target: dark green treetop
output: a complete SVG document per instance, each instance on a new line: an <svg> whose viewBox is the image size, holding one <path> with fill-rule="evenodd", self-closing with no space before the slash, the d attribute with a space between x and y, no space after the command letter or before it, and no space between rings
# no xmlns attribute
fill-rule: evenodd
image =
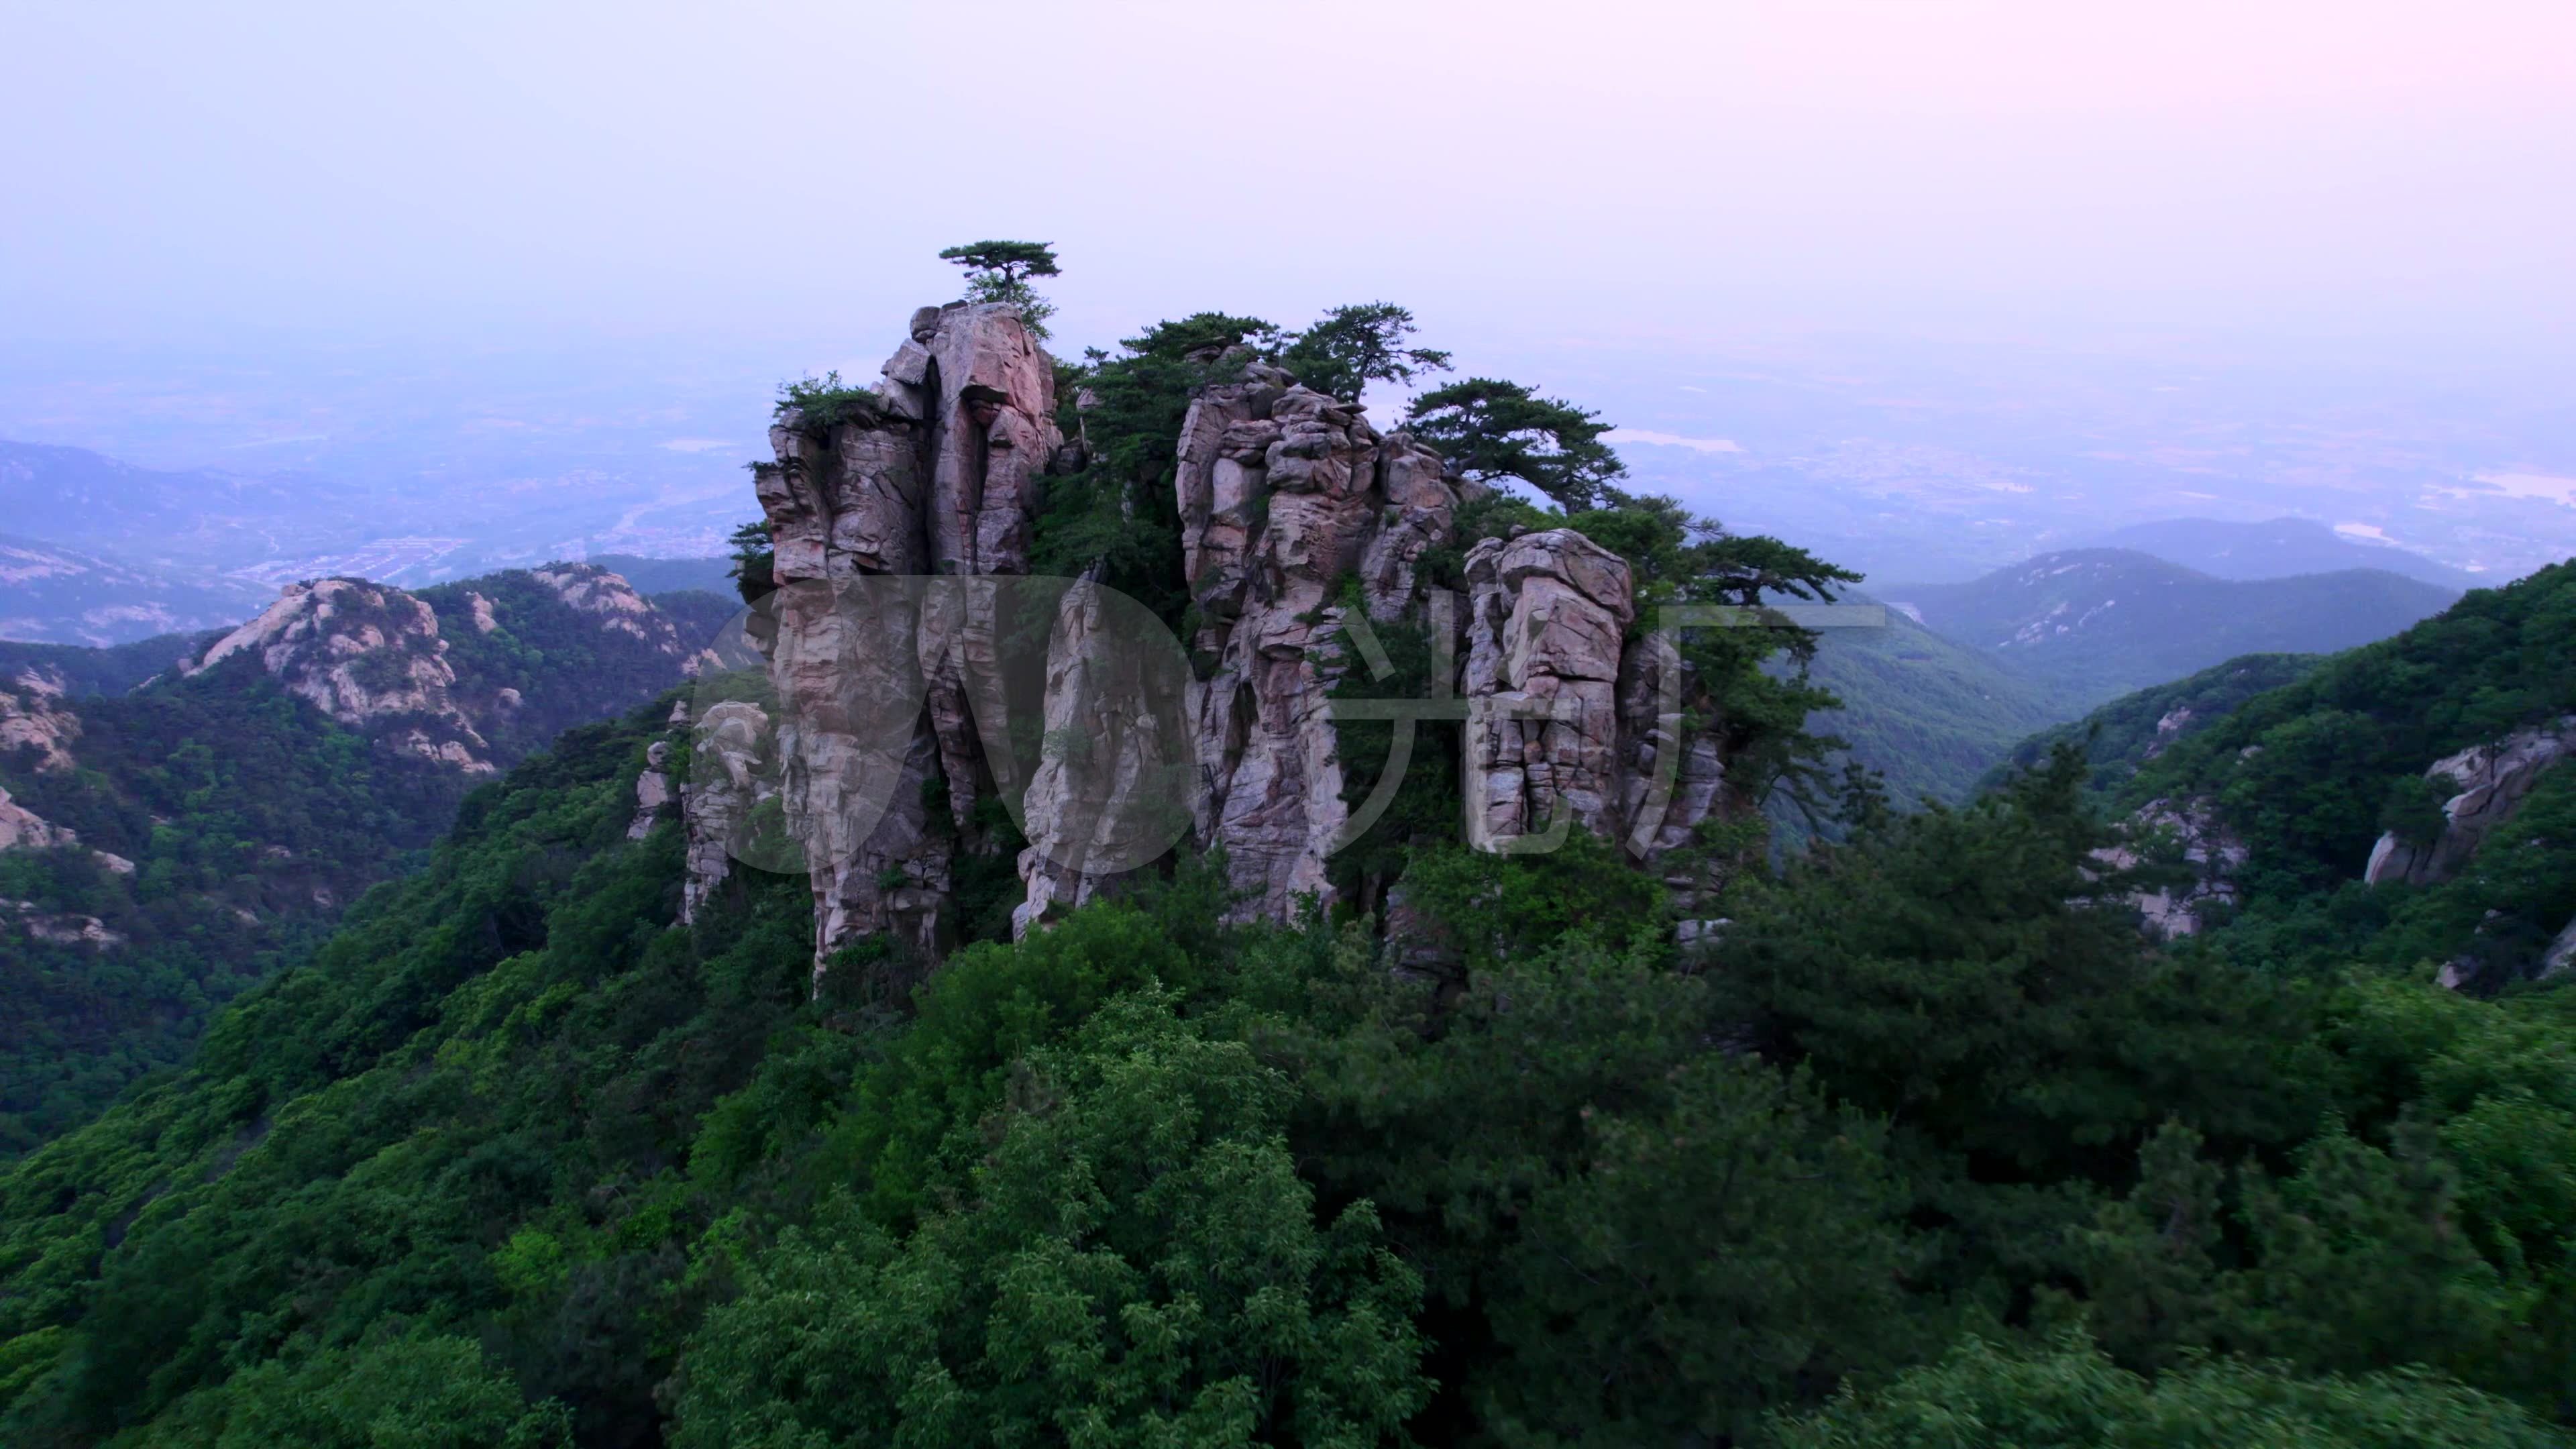
<svg viewBox="0 0 2576 1449"><path fill-rule="evenodd" d="M1061 275L1055 254L1048 243L1006 240L986 240L942 249L938 256L963 268L967 274L967 299L978 303L1005 303L1018 307L1025 325L1042 342L1050 336L1043 322L1057 310L1030 286L1030 278Z"/></svg>
<svg viewBox="0 0 2576 1449"><path fill-rule="evenodd" d="M1624 465L1602 437L1612 425L1565 401L1537 396L1523 384L1479 376L1439 388L1415 400L1405 426L1444 455L1466 476L1483 481L1509 477L1526 483L1570 513L1593 507L1610 481L1625 475Z"/></svg>
<svg viewBox="0 0 2576 1449"><path fill-rule="evenodd" d="M1293 336L1278 360L1307 386L1354 403L1370 381L1409 383L1420 373L1449 370L1452 355L1446 351L1402 345L1417 328L1411 311L1399 305L1384 301L1335 307L1306 331Z"/></svg>

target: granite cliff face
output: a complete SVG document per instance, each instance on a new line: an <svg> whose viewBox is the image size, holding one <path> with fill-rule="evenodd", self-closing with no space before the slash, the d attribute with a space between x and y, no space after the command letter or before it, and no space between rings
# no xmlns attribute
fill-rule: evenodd
<svg viewBox="0 0 2576 1449"><path fill-rule="evenodd" d="M2543 774L2576 752L2576 715L2544 725L2520 730L2490 744L2476 746L2435 762L2424 772L2428 781L2457 790L2444 801L2442 827L2436 839L2426 843L2409 842L2394 832L2384 834L2374 846L2363 877L2371 886L2398 880L2425 886L2454 878L2474 854L2482 840L2509 819Z"/></svg>
<svg viewBox="0 0 2576 1449"><path fill-rule="evenodd" d="M1490 851L1577 826L1620 842L1644 864L1682 845L1725 800L1724 762L1713 738L1680 738L1684 701L1703 705L1677 662L1641 637L1629 564L1570 528L1483 539L1466 552L1463 596L1428 586L1423 560L1452 539L1460 507L1485 491L1454 476L1436 452L1243 351L1200 356L1218 378L1192 395L1173 453L1191 672L1166 674L1136 643L1133 605L1088 583L1023 582L1048 475L1081 467L1084 448L1058 430L1053 366L1009 307L956 305L919 311L871 396L837 400L829 424L783 407L771 436L775 459L754 468L778 585L758 628L776 708L772 749L784 818L813 874L817 963L858 938L883 935L933 957L950 944L946 915L961 857L997 852L976 806L999 799L1026 832L1016 930L1032 929L1160 853L1159 823L1224 856L1245 917L1282 919L1336 894L1327 862L1355 831L1335 724L1334 688L1356 667L1365 681L1387 673L1380 627L1422 629L1434 650L1430 729L1465 720L1463 836ZM721 813L748 789L710 779L707 806ZM1014 674L1013 650L1044 639L1042 668ZM1013 734L1012 711L1035 715L1034 730Z"/></svg>

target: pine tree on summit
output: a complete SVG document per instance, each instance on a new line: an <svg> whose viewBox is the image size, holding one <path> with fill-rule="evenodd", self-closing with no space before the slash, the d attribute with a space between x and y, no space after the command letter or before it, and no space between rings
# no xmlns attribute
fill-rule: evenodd
<svg viewBox="0 0 2576 1449"><path fill-rule="evenodd" d="M1048 243L1005 240L986 240L942 249L938 256L963 268L967 275L967 300L979 303L1006 303L1017 307L1029 332L1042 343L1051 337L1044 323L1057 310L1030 286L1030 278L1061 275L1055 254Z"/></svg>

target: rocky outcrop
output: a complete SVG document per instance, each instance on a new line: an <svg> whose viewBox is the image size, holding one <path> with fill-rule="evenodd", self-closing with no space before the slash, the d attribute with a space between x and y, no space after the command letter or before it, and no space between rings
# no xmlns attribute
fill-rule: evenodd
<svg viewBox="0 0 2576 1449"><path fill-rule="evenodd" d="M390 586L337 578L290 585L262 615L229 633L182 669L189 676L201 675L237 657L251 657L288 692L308 701L338 722L386 740L394 748L474 774L493 773L488 743L451 696L457 681L434 611L425 601Z"/></svg>
<svg viewBox="0 0 2576 1449"><path fill-rule="evenodd" d="M2444 803L2442 828L2432 842L2410 842L2394 832L2385 833L2374 846L2363 875L2370 886L2399 881L2417 885L2435 884L2455 877L2485 838L2512 816L2543 773L2576 752L2576 716L2567 716L2546 725L2518 730L2493 743L2474 747L2437 761L2424 772L2427 779L2458 790Z"/></svg>
<svg viewBox="0 0 2576 1449"><path fill-rule="evenodd" d="M639 594L623 576L590 563L554 563L531 571L531 577L554 593L564 604L594 621L605 632L623 635L682 661L693 652L683 643L673 622ZM489 602L475 595L475 627L489 633L491 613Z"/></svg>
<svg viewBox="0 0 2576 1449"><path fill-rule="evenodd" d="M1381 630L1419 631L1431 645L1430 697L1405 728L1465 722L1467 838L1496 851L1579 826L1609 837L1649 864L1694 843L1696 827L1732 802L1717 739L1684 727L1715 712L1680 657L1637 633L1636 586L1627 562L1570 528L1482 541L1466 555L1464 597L1431 588L1423 570L1477 489L1456 479L1436 452L1243 351L1193 357L1215 377L1192 396L1175 443L1175 484L1191 657L1164 668L1119 612L1134 605L1092 583L1024 584L1045 471L1082 468L1089 442L1057 434L1052 366L1008 307L923 309L870 393L823 393L778 415L771 462L754 469L778 586L753 625L773 694L780 807L813 877L818 962L859 936L881 935L928 954L947 944L942 914L960 853L991 850L979 805L1000 799L1025 830L1017 930L1093 898L1183 828L1225 859L1242 917L1280 919L1335 896L1328 860L1355 830L1335 720L1371 717L1333 696L1354 667L1371 681L1392 675ZM1006 729L1006 706L1042 716L1017 733Z"/></svg>
<svg viewBox="0 0 2576 1449"><path fill-rule="evenodd" d="M46 849L77 842L77 836L71 831L60 829L15 801L4 788L0 788L0 849Z"/></svg>
<svg viewBox="0 0 2576 1449"><path fill-rule="evenodd" d="M628 840L642 840L648 836L677 797L668 770L670 747L668 741L655 741L648 747L645 769L638 775L636 809L627 832Z"/></svg>
<svg viewBox="0 0 2576 1449"><path fill-rule="evenodd" d="M756 830L759 811L776 794L775 742L769 717L755 705L740 700L715 703L694 724L686 773L679 786L685 837L685 870L680 921L692 924L718 888L730 877L735 859L751 853L750 837ZM689 724L686 714L675 713L674 724Z"/></svg>
<svg viewBox="0 0 2576 1449"><path fill-rule="evenodd" d="M2535 971L2536 978L2546 980L2576 970L2576 918L2571 918L2567 925L2544 952Z"/></svg>
<svg viewBox="0 0 2576 1449"><path fill-rule="evenodd" d="M2148 933L2160 939L2173 939L2198 933L2206 909L2233 907L2242 898L2237 879L2250 857L2249 848L2219 817L2213 802L2203 799L2169 800L2159 798L2137 809L2127 822L2130 839L2144 845L2167 845L2188 873L2188 880L2130 896ZM2124 845L2097 851L2095 857L2110 869L2124 871L2139 867L2145 855Z"/></svg>
<svg viewBox="0 0 2576 1449"><path fill-rule="evenodd" d="M1025 789L1022 830L1031 843L1018 857L1024 897L1011 918L1017 938L1057 912L1087 903L1106 883L1156 859L1186 833L1193 771L1187 697L1192 682L1187 664L1155 619L1140 606L1086 580L1074 584L1057 597L1045 655L1040 758Z"/></svg>
<svg viewBox="0 0 2576 1449"><path fill-rule="evenodd" d="M1052 366L1011 307L961 305L919 311L874 393L828 424L788 409L770 433L776 460L755 473L774 549L769 673L780 703L776 734L785 818L812 869L818 961L855 936L887 934L925 954L940 950L953 851L993 848L978 832L976 806L987 790L1016 793L1008 749L986 749L1002 728L995 595L955 587L934 591L887 581L934 575L957 579L1025 574L1042 471L1058 447ZM947 819L931 829L932 800L944 800Z"/></svg>
<svg viewBox="0 0 2576 1449"><path fill-rule="evenodd" d="M24 750L36 751L35 770L56 775L75 769L77 762L70 748L82 729L78 715L61 703L63 690L59 679L28 670L17 677L15 690L0 690L0 754L15 755Z"/></svg>
<svg viewBox="0 0 2576 1449"><path fill-rule="evenodd" d="M83 946L102 951L125 944L126 936L108 928L98 917L76 914L47 912L35 902L20 900L0 900L0 919L12 922L32 940L54 945Z"/></svg>
<svg viewBox="0 0 2576 1449"><path fill-rule="evenodd" d="M1326 701L1347 665L1343 641L1350 605L1331 596L1336 581L1374 559L1378 574L1362 582L1390 618L1413 601L1395 590L1425 546L1446 537L1458 496L1408 438L1383 439L1356 408L1295 384L1279 370L1254 363L1237 380L1203 390L1184 421L1177 478L1185 574L1203 623L1191 645L1212 667L1189 701L1199 778L1192 805L1199 843L1224 852L1243 915L1286 919L1301 899L1332 900L1325 862L1348 818L1338 744Z"/></svg>
<svg viewBox="0 0 2576 1449"><path fill-rule="evenodd" d="M1526 837L1547 838L1572 825L1615 840L1623 835L1619 687L1626 631L1635 614L1628 563L1573 530L1555 529L1480 542L1466 555L1467 647L1461 688L1468 706L1462 761L1466 839L1478 849L1511 850Z"/></svg>

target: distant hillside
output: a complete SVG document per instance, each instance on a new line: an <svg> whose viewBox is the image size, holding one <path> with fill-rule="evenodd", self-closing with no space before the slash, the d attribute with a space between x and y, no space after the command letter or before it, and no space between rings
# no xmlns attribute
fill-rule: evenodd
<svg viewBox="0 0 2576 1449"><path fill-rule="evenodd" d="M614 575L587 564L484 576L416 593L345 578L292 587L251 621L221 635L95 652L20 644L0 653L0 973L0 1156L22 1149L93 1113L135 1076L181 1059L208 1011L306 950L363 891L401 871L449 826L471 790L572 728L626 712L680 683L700 642Z"/></svg>
<svg viewBox="0 0 2576 1449"><path fill-rule="evenodd" d="M122 694L202 653L205 648L232 628L229 621L222 627L178 634L167 634L109 647L0 641L0 680L21 681L31 678L53 692L67 695Z"/></svg>
<svg viewBox="0 0 2576 1449"><path fill-rule="evenodd" d="M2561 564L2499 589L2474 591L2445 613L2385 640L2320 661L2283 686L2252 695L2148 757L2111 794L2120 812L2161 801L2202 819L2202 838L2228 840L2230 921L2208 934L2209 947L2254 970L2340 977L2358 963L2489 988L2533 975L2554 940L2576 949L2576 770L2560 763L2576 756L2576 564ZM2384 836L2442 850L2438 869L2365 883ZM2105 727L2129 733L2160 700L2142 699L2114 706Z"/></svg>
<svg viewBox="0 0 2576 1449"><path fill-rule="evenodd" d="M629 581L637 591L647 596L685 591L702 591L730 597L734 592L732 573L735 564L730 557L652 558L620 554L604 554L591 557L589 563L614 571Z"/></svg>
<svg viewBox="0 0 2576 1449"><path fill-rule="evenodd" d="M1983 788L2000 784L2006 770L2036 766L2061 742L2080 746L2092 766L2091 787L2098 796L2120 792L2141 768L2180 741L2212 725L2252 697L2302 679L2324 662L2321 655L2268 654L2243 656L2174 682L2123 696L2081 718L2052 726L2011 747L1998 768L1979 784Z"/></svg>
<svg viewBox="0 0 2576 1449"><path fill-rule="evenodd" d="M139 566L14 535L0 535L0 640L105 646L226 624L259 607L268 591L200 570Z"/></svg>
<svg viewBox="0 0 2576 1449"><path fill-rule="evenodd" d="M2352 570L2271 580L2224 580L2133 550L2091 549L2046 554L1963 585L1890 585L1881 592L1891 605L1916 614L1925 627L2000 658L2085 705L2174 680L2242 655L2261 653L2328 653L2382 639L2444 609L2458 596L2450 589L2379 570Z"/></svg>
<svg viewBox="0 0 2576 1449"><path fill-rule="evenodd" d="M1960 802L2014 745L2046 725L2070 718L2082 707L2062 692L2017 671L1995 656L1943 638L1891 609L1888 627L1822 630L1810 677L1844 701L1844 708L1811 715L1809 729L1847 740L1852 758L1883 775L1895 802L1908 807L1927 797L1949 803Z"/></svg>
<svg viewBox="0 0 2576 1449"><path fill-rule="evenodd" d="M2357 541L2313 520L2284 517L2253 523L2200 519L2169 520L2130 526L2093 540L2093 547L2139 551L2226 580L2261 580L2356 569L2377 569L2461 591L2502 580L2480 578L2400 548Z"/></svg>

